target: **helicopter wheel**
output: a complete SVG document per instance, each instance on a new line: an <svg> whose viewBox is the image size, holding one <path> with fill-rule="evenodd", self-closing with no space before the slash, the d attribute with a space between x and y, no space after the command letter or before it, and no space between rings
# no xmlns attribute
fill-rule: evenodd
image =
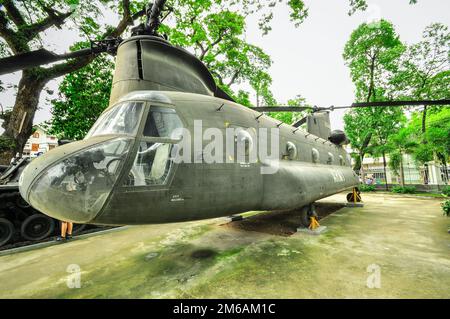
<svg viewBox="0 0 450 319"><path fill-rule="evenodd" d="M4 218L0 218L0 246L2 246L9 242L13 236L14 234L14 225L8 220Z"/></svg>
<svg viewBox="0 0 450 319"><path fill-rule="evenodd" d="M313 204L309 204L311 205L307 205L301 208L300 221L303 227L307 228L310 226L311 222L311 217L315 217L317 220L318 216L317 213Z"/></svg>
<svg viewBox="0 0 450 319"><path fill-rule="evenodd" d="M22 224L21 229L21 234L23 238L33 241L37 240L41 240L49 236L53 233L55 226L54 220L46 215L40 214L33 214L26 219Z"/></svg>

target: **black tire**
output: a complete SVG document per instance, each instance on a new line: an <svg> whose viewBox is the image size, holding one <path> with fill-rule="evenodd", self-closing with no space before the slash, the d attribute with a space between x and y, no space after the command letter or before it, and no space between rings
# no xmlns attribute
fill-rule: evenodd
<svg viewBox="0 0 450 319"><path fill-rule="evenodd" d="M8 220L4 218L0 218L0 247L6 244L10 241L14 234L14 225Z"/></svg>
<svg viewBox="0 0 450 319"><path fill-rule="evenodd" d="M309 227L309 226L311 222L310 218L313 216L317 218L318 216L315 210L314 205L308 205L301 208L300 221L302 225L306 228Z"/></svg>
<svg viewBox="0 0 450 319"><path fill-rule="evenodd" d="M21 234L24 239L34 241L40 240L44 239L52 234L55 228L55 224L53 219L45 215L41 214L33 214L24 221L21 226Z"/></svg>
<svg viewBox="0 0 450 319"><path fill-rule="evenodd" d="M76 235L83 231L86 227L88 225L84 224L73 224L72 235Z"/></svg>
<svg viewBox="0 0 450 319"><path fill-rule="evenodd" d="M20 208L25 209L30 207L30 204L25 201L20 195L16 200L16 205Z"/></svg>
<svg viewBox="0 0 450 319"><path fill-rule="evenodd" d="M353 193L348 193L346 196L347 202L353 202Z"/></svg>

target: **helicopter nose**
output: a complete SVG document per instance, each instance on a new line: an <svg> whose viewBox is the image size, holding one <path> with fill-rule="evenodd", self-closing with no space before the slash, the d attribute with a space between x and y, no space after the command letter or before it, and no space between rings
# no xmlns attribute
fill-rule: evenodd
<svg viewBox="0 0 450 319"><path fill-rule="evenodd" d="M128 138L118 138L111 140L111 136L109 140L86 147L93 142L97 142L94 137L92 141L86 140L61 146L32 161L24 170L19 181L20 194L37 210L51 217L61 220L79 223L87 223L96 217L105 203L114 186L132 140Z"/></svg>

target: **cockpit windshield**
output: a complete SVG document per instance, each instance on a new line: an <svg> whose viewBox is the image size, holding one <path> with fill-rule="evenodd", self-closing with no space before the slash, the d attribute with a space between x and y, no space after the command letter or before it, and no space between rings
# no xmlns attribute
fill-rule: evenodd
<svg viewBox="0 0 450 319"><path fill-rule="evenodd" d="M86 139L94 136L112 134L126 134L135 135L138 128L143 108L143 102L125 102L114 107L100 116L85 138Z"/></svg>

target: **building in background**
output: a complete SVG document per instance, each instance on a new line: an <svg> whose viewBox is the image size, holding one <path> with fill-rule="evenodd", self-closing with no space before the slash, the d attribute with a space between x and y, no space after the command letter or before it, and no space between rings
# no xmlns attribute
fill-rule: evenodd
<svg viewBox="0 0 450 319"><path fill-rule="evenodd" d="M450 171L448 167L436 162L429 162L425 165L419 166L410 155L405 154L403 157L403 169L405 185L416 185L420 184L435 185L445 185L449 183L449 179ZM386 160L387 160L386 175L384 172L382 157L378 158L365 157L362 164L362 169L366 177L372 177L377 184L383 184L387 181L388 184L400 184L400 176L394 172L389 167L389 158L387 155Z"/></svg>
<svg viewBox="0 0 450 319"><path fill-rule="evenodd" d="M34 133L30 137L24 147L23 153L22 157L32 157L30 158L36 157L58 146L58 140L55 136L48 134L46 130L42 126L38 125L34 127Z"/></svg>

